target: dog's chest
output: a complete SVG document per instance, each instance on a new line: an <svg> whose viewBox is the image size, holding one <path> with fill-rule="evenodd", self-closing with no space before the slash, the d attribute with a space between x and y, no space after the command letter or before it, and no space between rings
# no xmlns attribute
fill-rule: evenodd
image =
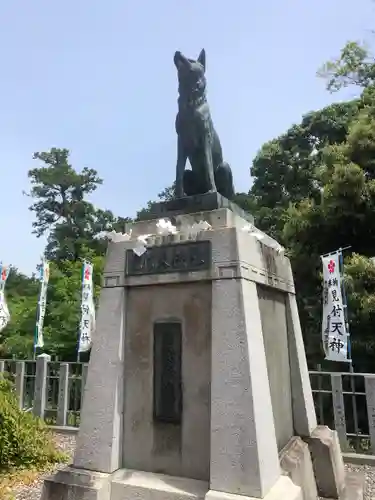
<svg viewBox="0 0 375 500"><path fill-rule="evenodd" d="M198 147L205 139L208 134L211 127L211 120L209 110L207 106L202 106L197 109L185 108L179 109L176 119L176 131L185 146L189 148Z"/></svg>

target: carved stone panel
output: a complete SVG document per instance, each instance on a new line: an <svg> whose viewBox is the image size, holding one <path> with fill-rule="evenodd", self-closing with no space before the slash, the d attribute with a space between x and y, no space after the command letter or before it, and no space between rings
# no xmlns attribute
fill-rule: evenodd
<svg viewBox="0 0 375 500"><path fill-rule="evenodd" d="M211 267L211 241L191 241L189 242L149 247L143 255L138 256L130 248L126 253L126 267L125 274L128 276L133 276L149 274L160 274L176 272L186 272L206 270Z"/></svg>
<svg viewBox="0 0 375 500"><path fill-rule="evenodd" d="M182 347L182 330L181 323L177 322L155 322L154 327L154 405L154 420L160 422L181 424L182 410L181 369Z"/></svg>

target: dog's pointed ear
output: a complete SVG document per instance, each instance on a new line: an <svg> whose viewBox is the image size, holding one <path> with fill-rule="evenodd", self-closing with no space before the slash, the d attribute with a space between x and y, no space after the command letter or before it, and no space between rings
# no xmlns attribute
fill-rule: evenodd
<svg viewBox="0 0 375 500"><path fill-rule="evenodd" d="M184 65L188 64L188 60L186 58L180 51L176 51L174 57L174 63L177 69L179 69L182 65L186 64Z"/></svg>
<svg viewBox="0 0 375 500"><path fill-rule="evenodd" d="M197 59L199 63L203 66L204 70L206 70L206 56L205 49L202 49Z"/></svg>

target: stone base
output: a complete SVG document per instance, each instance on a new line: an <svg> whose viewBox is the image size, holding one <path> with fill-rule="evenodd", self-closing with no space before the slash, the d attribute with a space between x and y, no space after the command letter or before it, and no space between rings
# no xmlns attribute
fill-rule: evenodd
<svg viewBox="0 0 375 500"><path fill-rule="evenodd" d="M178 198L164 202L160 202L151 204L150 210L147 214L147 219L151 220L152 219L169 218L183 214L195 213L205 211L210 211L223 208L227 208L250 223L254 223L254 217L243 210L237 205L221 195L217 192L203 194Z"/></svg>
<svg viewBox="0 0 375 500"><path fill-rule="evenodd" d="M293 483L289 477L282 475L276 483L262 500L305 500L301 488ZM250 497L211 490L205 495L205 500L259 500L254 497Z"/></svg>
<svg viewBox="0 0 375 500"><path fill-rule="evenodd" d="M108 474L73 468L74 467L68 467L45 479L42 491L41 500L66 500L70 499L91 500L110 500L110 475Z"/></svg>
<svg viewBox="0 0 375 500"><path fill-rule="evenodd" d="M69 500L73 499L88 500L210 500L257 500L252 497L209 490L208 482L159 474L123 469L117 471L112 475L92 472L68 467L45 480L42 493L41 500ZM301 488L293 483L289 477L282 475L263 500L305 500Z"/></svg>
<svg viewBox="0 0 375 500"><path fill-rule="evenodd" d="M157 500L255 500L255 497L209 490L209 482L160 474L125 469L121 469L112 474L99 473L72 467L67 467L44 481L41 500L67 500L79 498L81 500ZM364 490L364 474L356 472L346 473L340 469L341 462L336 445L336 433L325 427L318 427L308 439L310 447L299 437L293 437L280 454L280 464L283 474L263 499L268 500L318 500L317 483L320 497L331 500L363 500Z"/></svg>
<svg viewBox="0 0 375 500"><path fill-rule="evenodd" d="M111 480L111 495L110 500L188 500L203 500L209 488L208 482L160 474L137 471L126 469L120 469L113 474Z"/></svg>
<svg viewBox="0 0 375 500"><path fill-rule="evenodd" d="M208 482L145 472L121 469L112 474L98 473L72 467L68 467L45 479L41 496L41 500L70 500L74 499L85 500L151 500L203 500L209 488Z"/></svg>
<svg viewBox="0 0 375 500"><path fill-rule="evenodd" d="M318 500L318 495L311 457L308 446L300 437L293 437L280 453L280 464L283 474L287 475L292 481L296 485L302 489L304 500Z"/></svg>

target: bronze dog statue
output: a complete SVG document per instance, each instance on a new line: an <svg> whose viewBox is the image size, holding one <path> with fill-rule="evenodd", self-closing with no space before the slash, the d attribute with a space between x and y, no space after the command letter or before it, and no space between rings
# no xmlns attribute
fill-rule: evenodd
<svg viewBox="0 0 375 500"><path fill-rule="evenodd" d="M174 62L177 69L179 86L178 112L176 119L176 130L178 137L178 149L176 171L176 189L175 194L177 198L181 197L218 191L221 195L229 199L234 198L233 178L231 168L223 159L222 150L219 138L213 124L206 96L206 80L205 76L206 58L204 48L196 60L186 58L178 50L174 56ZM191 170L185 170L187 158L191 166Z"/></svg>

